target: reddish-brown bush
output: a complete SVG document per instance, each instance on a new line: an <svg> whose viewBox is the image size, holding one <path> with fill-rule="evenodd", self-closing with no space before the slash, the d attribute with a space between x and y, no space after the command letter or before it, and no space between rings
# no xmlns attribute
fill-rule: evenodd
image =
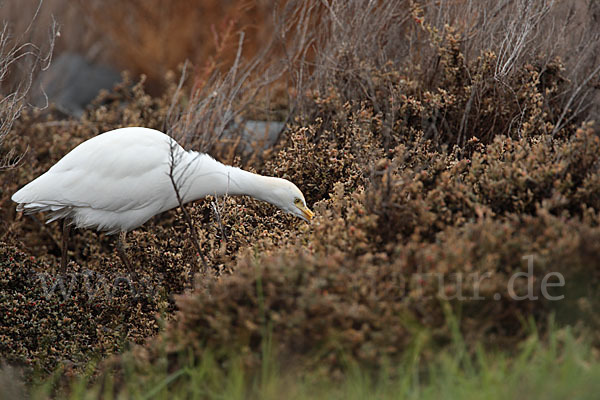
<svg viewBox="0 0 600 400"><path fill-rule="evenodd" d="M167 344L169 352L192 351L199 357L208 348L224 359L234 350L252 367L260 361L262 345L271 337L280 357L330 370L340 368L344 356L373 365L401 355L418 332L427 336L430 352L449 341L448 310L457 315L466 341L513 345L525 336L528 317L541 327L553 310L561 321L599 323L591 312L597 305L599 223L600 143L595 127L575 104L594 92L597 77L576 83L559 58L519 52L510 65L498 63L507 49L472 47L470 26L438 26L429 3L411 8L404 2L394 3L396 13L383 13L384 8L360 16L361 27L376 27L363 42L348 46L355 33L345 30L354 20L346 2L334 2L330 13L315 12L326 29L318 37L314 64L294 76L307 78L305 87L290 89L290 98L296 97L299 112L275 148L246 162L229 155L229 161L259 172L291 179L303 190L318 214L310 225L248 198L207 199L189 206L203 250L213 270L195 281L196 290L185 293L198 258L178 210L158 217L130 235L130 254L141 278L161 288L159 296L148 296L144 308L128 300L106 308L98 318L108 331L101 348L86 348L91 324L63 324L54 304L43 304L44 313L32 313L19 300L30 283L23 274L57 264L59 228L55 224L42 228L30 218L18 218L9 199L18 186L37 176L78 143L102 131L126 125L164 126L176 87L171 76L167 95L157 98L146 95L142 86L123 85L100 99L81 121L54 121L31 115L19 122L20 138L9 144L20 150L30 147L22 168L8 172L1 194L3 251L7 254L32 254L35 260L14 256L15 261L1 264L5 269L0 308L20 303L18 319L28 319L40 337L74 336L59 356L77 362L123 349L123 337L138 342L156 332L155 313L164 309L168 320L176 306L180 312L153 345L146 346L150 354ZM87 231L75 233L71 254L78 265L115 278L119 269L110 238ZM24 340L19 347L13 319L5 325L12 344L1 351L5 358L32 360L44 353L43 365L51 366L60 360L45 344ZM563 274L566 286L551 295L566 295L557 303L541 297L541 281L550 271ZM514 293L509 290L512 274L527 271L528 256L533 256L534 301L513 299L528 289L527 279L515 280ZM75 295L71 314L87 315L82 294ZM387 43L394 33L407 35L410 43ZM411 46L423 49L420 59ZM507 67L499 79L497 66ZM457 282L459 275L466 279L462 288ZM182 102L193 98L179 92ZM181 294L175 306L171 296Z"/></svg>

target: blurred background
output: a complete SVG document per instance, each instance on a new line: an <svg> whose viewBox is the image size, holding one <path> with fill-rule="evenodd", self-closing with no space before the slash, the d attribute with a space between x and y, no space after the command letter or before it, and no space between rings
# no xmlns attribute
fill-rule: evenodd
<svg viewBox="0 0 600 400"><path fill-rule="evenodd" d="M168 71L175 71L185 60L189 60L199 72L204 68L226 67L232 63L238 50L239 33L243 31L243 57L252 57L272 34L272 16L275 2L264 0L249 1L245 0L147 0L90 0L21 0L1 2L0 17L8 22L11 35L25 34L26 41L48 47L52 41L55 48L50 66L31 89L35 105L43 104L40 85L52 101L57 102L69 113L79 117L82 112L79 106L95 96L99 88L110 88L120 80L120 71L127 70L136 78L143 73L147 78L145 84L146 90L153 95L161 93L165 86L164 78Z"/></svg>
<svg viewBox="0 0 600 400"><path fill-rule="evenodd" d="M12 30L23 33L35 15L37 22L31 27L30 42L43 43L48 40L48 30L54 19L60 27L60 34L55 43L56 58L65 53L76 53L90 63L107 65L119 70L126 69L135 74L146 74L152 87L158 88L165 73L175 68L187 58L195 64L201 65L218 55L224 59L235 57L238 40L237 31L245 31L244 52L247 56L255 53L260 44L266 42L272 30L271 17L275 2L263 0L150 0L146 1L132 0L43 0L5 1L0 11L3 20L10 21Z"/></svg>
<svg viewBox="0 0 600 400"><path fill-rule="evenodd" d="M598 61L597 43L592 39L598 34L600 23L600 7L596 0L580 0L571 2L473 1L465 0L412 2L408 1L396 2L393 26L381 19L382 26L328 26L323 19L323 12L333 12L328 2L308 2L253 0L11 0L0 3L0 16L7 24L8 34L18 38L17 43L31 42L43 51L53 45L52 61L43 75L37 71L30 93L33 103L39 107L45 104L44 92L66 114L78 117L83 113L82 107L97 95L99 88L110 88L121 79L121 71L128 71L135 82L143 73L145 91L153 96L163 93L167 85L165 79L169 71L177 71L187 59L193 66L191 73L196 86L202 86L215 71L226 73L238 56L247 61L263 50L262 67L286 57L287 67L278 69L300 81L302 74L342 68L353 57L378 64L413 65L416 71L405 71L434 87L437 79L435 63L440 61L434 57L424 31L417 29L411 17L420 13L430 27L443 33L449 25L462 40L460 44L468 63L487 49L496 50L505 68L494 75L501 80L516 65L532 54L547 60L557 56L569 67L568 75L577 84L585 79ZM346 9L352 11L342 18L352 18L352 13L361 13L358 3ZM375 32L376 43L369 43L370 31ZM294 86L298 89L313 89L307 86L301 88L287 81L287 87ZM253 75L264 73L264 68L256 68ZM11 79L4 79L2 86L11 85ZM322 81L322 74L311 77ZM303 23L308 32L298 29ZM12 82L22 82L15 76ZM292 65L300 57L302 62Z"/></svg>

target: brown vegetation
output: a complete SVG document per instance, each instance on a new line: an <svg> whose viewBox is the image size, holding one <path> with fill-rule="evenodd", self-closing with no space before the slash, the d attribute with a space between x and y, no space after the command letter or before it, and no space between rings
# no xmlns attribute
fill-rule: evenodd
<svg viewBox="0 0 600 400"><path fill-rule="evenodd" d="M55 121L43 115L28 115L15 125L16 135L6 144L20 151L30 146L21 168L5 172L0 204L2 253L0 289L0 335L2 356L50 368L66 360L81 365L85 360L123 350L127 341L140 343L157 332L156 313L168 322L164 333L136 353L143 362L166 349L172 355L213 351L223 360L234 351L251 367L260 362L264 341L272 340L281 358L331 371L341 369L345 357L373 365L402 356L417 335L425 334L430 354L450 340L449 312L458 316L466 342L513 346L526 335L529 318L541 328L554 311L559 321L597 326L598 247L600 242L600 141L591 119L598 113L592 102L598 95L598 41L586 43L575 53L571 46L597 34L592 3L587 16L576 2L570 14L546 1L537 9L515 10L532 2L507 1L389 2L306 2L286 11L292 20L274 27L279 34L303 26L311 27L286 44L294 55L281 62L289 80L276 104L287 104L294 113L287 131L275 148L247 161L215 145L213 151L223 159L263 173L291 179L302 189L318 215L309 225L248 198L208 199L189 206L212 271L192 281L189 277L197 256L178 210L164 214L132 233L129 250L138 272L141 298L113 289L121 272L110 238L87 231L78 232L71 248L74 272L88 270L106 277L111 291L95 300L101 312L91 307L81 279L63 312L56 296L45 300L35 273L50 271L56 263L59 226L38 224L27 217L17 218L9 197L18 187L41 173L78 143L104 130L134 124L161 129L172 115L171 98L190 102L176 110L211 113L193 84L179 91L171 73L164 96L148 96L141 83L132 87L127 83L100 98L81 121ZM567 285L550 293L566 297L556 303L542 296L540 283L549 272L561 272ZM534 300L514 300L514 295L526 295L529 281L519 278L510 293L511 275L527 271L528 256L533 256ZM239 82L267 82L281 88L281 80L251 80L234 74L214 85L239 102L231 88ZM235 106L241 117L253 117L248 96ZM264 91L250 91L259 104L269 104ZM488 37L506 38L492 43ZM459 274L467 280L458 286Z"/></svg>

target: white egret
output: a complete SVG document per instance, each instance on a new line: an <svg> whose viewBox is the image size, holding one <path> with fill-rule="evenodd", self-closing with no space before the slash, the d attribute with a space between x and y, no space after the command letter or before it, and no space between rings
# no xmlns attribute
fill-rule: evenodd
<svg viewBox="0 0 600 400"><path fill-rule="evenodd" d="M110 233L121 232L117 249L124 263L130 268L124 249L125 236L127 232L142 225L153 216L178 206L176 188L183 204L210 195L247 195L272 204L287 212L309 221L314 215L307 206L302 192L290 181L274 177L263 176L222 164L208 155L192 151L186 151L169 136L157 130L139 127L127 127L106 132L81 143L43 174L23 187L11 197L18 204L17 209L26 213L49 212L48 222L63 218L62 269L66 267L66 245L69 223L79 228L93 228Z"/></svg>

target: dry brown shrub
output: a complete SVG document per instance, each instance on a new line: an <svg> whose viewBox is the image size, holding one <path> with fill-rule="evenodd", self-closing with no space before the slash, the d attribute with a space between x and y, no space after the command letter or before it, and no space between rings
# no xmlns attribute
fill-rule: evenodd
<svg viewBox="0 0 600 400"><path fill-rule="evenodd" d="M593 19L594 5L577 2L559 4L551 1L507 1L379 2L356 1L350 2L332 1L325 12L317 13L319 25L308 38L316 48L305 68L302 82L321 99L336 97L336 104L349 104L356 109L365 104L381 117L383 134L412 129L422 130L426 139L431 138L439 142L464 144L473 136L487 142L497 135L520 137L541 129L556 134L571 134L562 130L597 116L598 78L600 74L597 46L600 33ZM322 115L310 104L303 103L307 118L304 122L309 123L319 115L327 123L329 114Z"/></svg>
<svg viewBox="0 0 600 400"><path fill-rule="evenodd" d="M596 129L579 105L597 90L592 59L575 77L567 66L575 61L556 54L536 54L536 47L508 48L483 44L486 33L502 31L502 18L510 18L511 3L474 37L473 25L442 18L430 4L411 5L406 2L370 2L373 13L356 13L366 2L338 2L325 11L315 2L302 3L308 27L318 21L323 30L306 31L302 38L314 51L285 61L286 70L295 72L289 94L298 114L277 147L251 163L232 156L235 164L266 174L290 178L302 189L318 214L311 226L248 198L207 199L189 207L204 251L215 273L196 281L196 291L179 296L177 317L147 352L167 347L174 354L191 350L200 358L207 347L225 360L235 348L249 366L257 366L265 342L271 337L280 357L329 370L342 369L344 356L373 365L401 356L418 333L428 337L426 355L449 342L448 309L459 316L460 328L470 346L480 341L511 347L526 335L528 317L541 327L553 310L561 320L599 323L591 312L597 305L599 219L599 143ZM41 121L34 115L19 121L20 140L12 144L19 149L30 145L25 168L9 172L1 195L2 215L1 240L34 255L34 261L6 244L0 247L18 262L4 263L3 306L14 303L29 284L23 274L56 264L58 227L52 224L44 229L27 218L17 219L9 198L16 188L44 171L76 144L104 130L130 124L161 128L169 115L178 85L170 74L168 95L158 98L147 95L142 86L126 84L103 96L82 121ZM158 310L165 310L168 319L175 307L171 295L183 293L193 285L190 276L196 255L181 215L175 211L159 216L131 235L130 254L142 277L164 289L161 296L149 298L139 315L135 304L125 301L98 317L108 329L100 353L124 349L116 335L123 313L137 317L126 321L127 339L137 341L156 332L150 322ZM541 295L539 284L547 272L561 272L566 282L564 302L513 300L507 290L512 273L526 271L524 256L534 255L534 295ZM76 233L72 251L76 263L113 278L120 270L109 238L88 231ZM197 126L224 126L223 114L211 114L210 105L232 103L235 110L252 96L236 99L238 79L214 77L220 103L201 97L187 111L204 107ZM75 333L73 324L57 325L62 314L52 314L55 305L44 303L44 314L30 314L24 305L16 318L29 319L32 325L52 327L39 335ZM41 353L47 366L58 362L44 344L27 342L19 348L12 321L6 324L12 345L2 353L31 361ZM85 336L78 336L60 356L81 363L90 358ZM458 273L470 279L461 293L469 299L456 299ZM475 2L442 2L465 7L479 16ZM192 99L196 86L177 91L184 100ZM545 32L534 29L513 37L537 37ZM81 312L83 297L74 298L73 313ZM519 295L528 287L521 279L515 289ZM191 128L191 143L204 133ZM476 292L474 281L489 273ZM507 65L506 52L517 51ZM499 80L498 67L507 66ZM539 18L555 15L551 9ZM507 21L522 21L521 14ZM32 291L30 301L40 294Z"/></svg>
<svg viewBox="0 0 600 400"><path fill-rule="evenodd" d="M192 353L199 359L207 349L224 360L233 355L242 358L248 367L257 368L265 347L273 342L273 353L287 365L329 371L342 370L349 360L359 361L363 365L377 366L403 355L417 335L425 333L426 345L423 355L427 358L435 354L436 349L450 342L452 336L446 304L457 314L461 331L468 345L482 343L506 347L514 346L529 333L527 319L532 319L542 329L550 314L557 311L560 323L579 321L594 323L595 319L591 310L600 300L593 290L598 281L596 251L600 231L576 220L568 220L543 212L537 217L511 215L501 220L485 216L457 228L448 228L432 243L415 240L396 245L391 255L370 253L371 247L359 245L370 240L357 229L346 230L339 226L342 219L319 217L314 233L321 242L309 239L309 250L291 246L268 255L245 257L237 265L235 274L223 277L203 290L180 297L178 317L146 357L158 354L166 347L171 355ZM549 272L561 272L567 282L564 288L549 291L551 296L565 296L565 301L553 302L544 297L540 283ZM510 284L511 275L520 272L528 273L525 257L532 255L534 261L531 279L535 300L516 300L514 296L527 296L528 280L521 278ZM322 225L329 225L336 235L324 236ZM341 209L351 203L342 201Z"/></svg>
<svg viewBox="0 0 600 400"><path fill-rule="evenodd" d="M168 301L159 274L145 276L132 284L116 269L114 264L107 264L105 270L90 270L77 266L72 267L70 273L65 275L53 274L50 266L2 242L0 252L2 279L0 283L0 338L0 349L3 359L28 367L27 372L33 367L48 374L61 365L68 370L82 367L95 355L111 354L120 350L128 341L142 343L147 337L157 333L160 325L153 314L168 310Z"/></svg>
<svg viewBox="0 0 600 400"><path fill-rule="evenodd" d="M396 78L402 75L392 64L377 68L364 63L359 70L379 96L341 90L332 77L326 90L313 92L304 104L310 112L293 124L275 152L269 155L261 171L291 178L305 189L318 214L309 231L301 230L282 241L279 234L276 244L238 255L234 274L215 281L206 290L180 296L178 319L158 342L174 352L192 349L199 358L207 347L226 358L232 345L251 367L259 363L263 346L272 340L280 358L333 370L341 368L343 356L371 365L381 365L388 358L400 357L418 332L429 332L428 354L451 340L447 303L460 317L460 329L470 345L483 342L512 347L528 334L528 317L541 328L551 313L568 311L569 316L558 316L561 321L599 322L588 312L598 301L592 290L598 280L594 238L598 235L599 140L593 124L573 118L557 132L553 132L557 110L550 101L568 85L559 62L543 71L529 64L520 65L508 78L520 102L489 88L501 106L490 115L476 111L469 125L484 128L461 133L464 111L472 92L466 91L461 79L478 74L492 80L490 64L483 62L464 67L458 43L450 34L436 46L444 78L436 91L420 91L416 82ZM562 293L571 298L557 303L540 296L542 280L550 272L561 272L567 283ZM527 293L527 280L520 280L511 288L511 276L527 270L527 256L533 256L534 268L531 278L537 300L516 300L513 296ZM434 114L445 121L438 130L430 131ZM516 112L524 119L518 125L509 125ZM489 121L496 120L500 129L490 128ZM349 82L361 80L355 74Z"/></svg>

